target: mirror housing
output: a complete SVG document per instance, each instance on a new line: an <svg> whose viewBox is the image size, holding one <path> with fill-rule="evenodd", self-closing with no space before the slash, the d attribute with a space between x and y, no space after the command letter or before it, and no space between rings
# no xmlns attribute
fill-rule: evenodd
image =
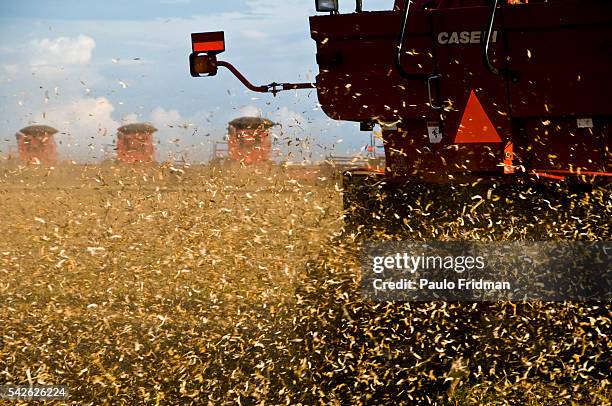
<svg viewBox="0 0 612 406"><path fill-rule="evenodd" d="M216 55L209 55L205 54L191 53L189 57L190 65L190 72L192 77L200 77L215 76L218 70L217 59Z"/></svg>
<svg viewBox="0 0 612 406"><path fill-rule="evenodd" d="M189 58L190 64L190 72L192 77L215 76L218 70L216 54L217 55L225 51L224 31L215 31L217 32L191 33L192 51Z"/></svg>

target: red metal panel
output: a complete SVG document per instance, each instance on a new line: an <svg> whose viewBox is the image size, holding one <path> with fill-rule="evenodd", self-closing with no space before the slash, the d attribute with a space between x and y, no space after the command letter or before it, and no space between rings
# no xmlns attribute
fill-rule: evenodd
<svg viewBox="0 0 612 406"><path fill-rule="evenodd" d="M21 135L18 139L18 147L19 157L22 162L27 163L52 164L56 162L57 158L57 153L54 138L52 135L37 136L25 135Z"/></svg>
<svg viewBox="0 0 612 406"><path fill-rule="evenodd" d="M267 162L271 160L271 156L272 142L267 129L237 129L230 125L229 128L228 147L229 151L229 158L234 161L249 165Z"/></svg>
<svg viewBox="0 0 612 406"><path fill-rule="evenodd" d="M206 43L194 43L193 46L193 51L196 52L202 52L219 51L223 51L225 46L224 42L210 42Z"/></svg>
<svg viewBox="0 0 612 406"><path fill-rule="evenodd" d="M507 7L503 9L504 30L508 43L508 52L512 68L518 71L520 80L516 83L510 82L510 99L513 117L582 115L595 116L612 114L609 94L612 89L612 76L610 72L612 64L612 2L604 0L558 2L550 4L531 4L527 7Z"/></svg>
<svg viewBox="0 0 612 406"><path fill-rule="evenodd" d="M154 156L153 135L149 133L132 133L128 134L123 134L118 138L117 147L117 159L122 162L129 163L149 163L154 162Z"/></svg>
<svg viewBox="0 0 612 406"><path fill-rule="evenodd" d="M220 53L225 51L225 45L224 32L218 31L219 32L191 33L192 47L192 52L207 52Z"/></svg>
<svg viewBox="0 0 612 406"><path fill-rule="evenodd" d="M527 4L503 6L498 12L489 56L494 66L518 71L518 80L493 74L486 69L482 55L482 42L490 11L485 1L443 0L436 3L440 8L427 11L411 7L402 65L406 71L417 74L440 74L439 80L431 82L437 104L443 102L441 139L428 136L428 122L440 121L438 113L429 107L425 81L405 80L396 72L394 61L400 24L399 12L381 12L311 17L312 36L317 42L317 59L320 69L317 81L319 99L323 109L330 117L341 120L395 122L400 129L383 131L390 176L417 177L442 181L468 174L509 174L508 146L512 145L512 166L527 165L527 170L541 164L543 169L559 169L572 166L595 171L609 170L611 141L608 130L612 122L612 105L608 100L612 84L612 56L610 52L612 33L612 2L605 0L575 0L531 1ZM458 134L462 135L475 112L479 121L492 129L498 136L484 138L491 129L479 132L475 126L468 138L459 138L461 145L455 143ZM593 118L590 138L577 136L587 130L577 127L576 118ZM477 99L481 109L474 110L469 95ZM546 122L548 133L542 133L537 124ZM465 142L471 140L490 141L483 143ZM557 157L551 162L549 154Z"/></svg>
<svg viewBox="0 0 612 406"><path fill-rule="evenodd" d="M523 161L527 163L529 167L541 170L561 170L568 169L586 171L605 171L605 159L603 148L607 138L609 143L609 135L605 130L603 122L594 121L593 128L577 128L576 118L558 118L554 120L543 120L539 118L527 118L522 123L525 132L528 136L526 140L526 146L520 155Z"/></svg>
<svg viewBox="0 0 612 406"><path fill-rule="evenodd" d="M384 121L393 121L400 117L418 118L431 112L426 105L427 90L424 83L407 81L399 76L394 67L394 56L396 52L400 21L399 14L389 11L343 15L321 16L311 17L311 35L317 42L317 60L320 70L317 80L318 97L323 109L327 115L338 120L361 121L376 119ZM428 21L423 10L415 10L410 17L406 52L402 59L403 66L409 71L416 73L431 73L435 70L432 52L433 42Z"/></svg>

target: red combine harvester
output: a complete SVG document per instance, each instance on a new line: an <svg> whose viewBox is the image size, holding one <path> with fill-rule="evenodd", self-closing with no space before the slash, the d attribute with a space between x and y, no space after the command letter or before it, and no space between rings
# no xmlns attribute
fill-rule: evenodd
<svg viewBox="0 0 612 406"><path fill-rule="evenodd" d="M191 72L193 76L214 76L219 67L226 67L252 91L276 93L280 91L316 87L323 110L332 119L360 122L362 130L372 130L375 123L382 127L386 161L384 174L363 167L346 173L345 180L345 204L358 218L372 211L371 191L393 194L405 203L426 199L433 202L442 195L451 200L461 201L459 190L467 191L470 199L482 189L485 196L504 190L538 190L542 196L564 184L580 191L609 186L612 170L610 130L612 126L612 2L608 0L396 0L391 11L363 12L360 0L356 1L356 13L338 14L338 0L317 0L316 10L330 14L310 17L311 35L318 45L316 58L320 71L315 83L275 83L254 87L229 63L217 60L217 54L226 50L223 32L192 34Z"/></svg>
<svg viewBox="0 0 612 406"><path fill-rule="evenodd" d="M255 117L241 117L230 122L228 126L228 156L230 160L248 165L268 162L271 160L272 142L270 137L269 130L275 124L271 121L266 119Z"/></svg>
<svg viewBox="0 0 612 406"><path fill-rule="evenodd" d="M241 117L231 121L228 125L228 133L224 141L217 141L213 143L212 156L211 162L216 163L237 163L243 165L250 165L271 162L272 156L272 142L269 131L275 124L270 120L257 117Z"/></svg>
<svg viewBox="0 0 612 406"><path fill-rule="evenodd" d="M145 123L136 123L122 126L117 130L117 157L118 161L126 163L150 163L154 162L155 149L153 143L153 134L158 130L154 127Z"/></svg>
<svg viewBox="0 0 612 406"><path fill-rule="evenodd" d="M54 136L58 131L50 126L42 125L33 125L24 128L17 132L16 136L18 144L18 152L20 160L25 163L36 164L53 165L57 160L57 151Z"/></svg>

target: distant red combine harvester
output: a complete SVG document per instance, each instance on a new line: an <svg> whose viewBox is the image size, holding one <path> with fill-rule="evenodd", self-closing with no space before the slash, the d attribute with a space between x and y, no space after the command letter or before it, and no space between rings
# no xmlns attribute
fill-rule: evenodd
<svg viewBox="0 0 612 406"><path fill-rule="evenodd" d="M271 161L272 151L272 143L269 132L270 128L274 126L273 122L267 119L255 117L241 117L230 122L228 126L228 158L233 161L242 163L249 165L268 162Z"/></svg>
<svg viewBox="0 0 612 406"><path fill-rule="evenodd" d="M154 155L155 151L153 144L153 133L158 130L149 124L141 123L124 125L118 129L117 148L117 160L126 163L150 163L155 161Z"/></svg>
<svg viewBox="0 0 612 406"><path fill-rule="evenodd" d="M44 164L52 164L56 162L57 158L57 154L54 136L58 131L50 126L42 125L35 125L22 128L16 135L18 146L18 151L20 160L25 163Z"/></svg>

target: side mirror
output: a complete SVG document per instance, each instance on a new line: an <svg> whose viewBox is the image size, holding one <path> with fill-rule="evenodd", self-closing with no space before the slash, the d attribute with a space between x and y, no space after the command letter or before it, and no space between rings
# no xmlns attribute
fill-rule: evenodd
<svg viewBox="0 0 612 406"><path fill-rule="evenodd" d="M191 33L192 51L189 58L190 64L190 72L192 77L215 76L218 70L216 54L217 55L225 51L224 31L216 31L218 32Z"/></svg>
<svg viewBox="0 0 612 406"><path fill-rule="evenodd" d="M190 67L190 72L192 77L198 77L215 76L218 70L217 63L217 59L215 55L210 55L193 53L189 55Z"/></svg>

